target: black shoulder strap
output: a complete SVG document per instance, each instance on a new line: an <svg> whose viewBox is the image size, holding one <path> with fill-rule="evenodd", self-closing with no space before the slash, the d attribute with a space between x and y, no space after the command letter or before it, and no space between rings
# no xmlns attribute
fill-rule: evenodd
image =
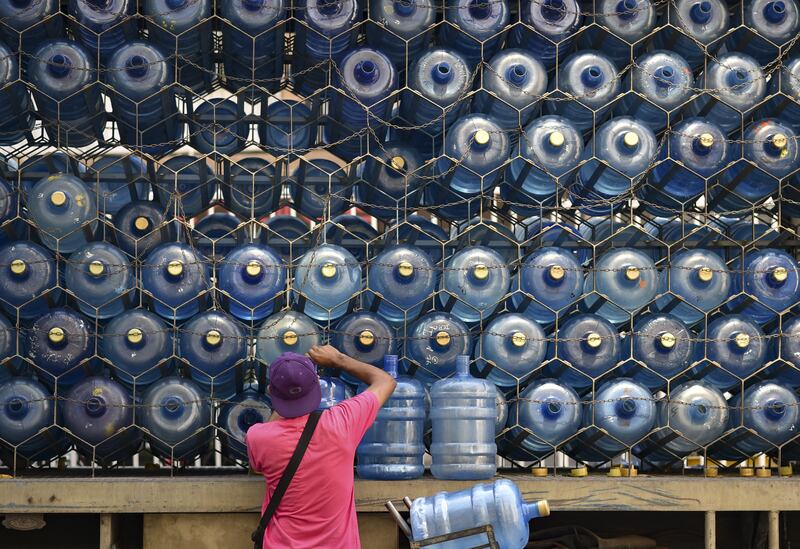
<svg viewBox="0 0 800 549"><path fill-rule="evenodd" d="M295 449L263 514L257 529L252 533L251 538L254 543L254 549L262 549L265 530L277 508L299 466L312 437L321 415L322 411L317 410L310 414L306 424Z"/></svg>

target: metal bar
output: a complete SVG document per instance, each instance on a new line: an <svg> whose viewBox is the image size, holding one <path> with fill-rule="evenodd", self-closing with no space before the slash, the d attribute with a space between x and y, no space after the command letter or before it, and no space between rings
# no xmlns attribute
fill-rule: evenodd
<svg viewBox="0 0 800 549"><path fill-rule="evenodd" d="M716 522L715 511L705 511L705 525L704 548L707 549L716 549Z"/></svg>
<svg viewBox="0 0 800 549"><path fill-rule="evenodd" d="M401 529L408 539L411 540L412 538L412 533L410 528L408 524L405 520L400 514L395 507L392 501L386 501L385 506L392 516L400 529Z"/></svg>
<svg viewBox="0 0 800 549"><path fill-rule="evenodd" d="M779 523L780 515L779 511L772 510L768 512L768 549L780 549L780 534Z"/></svg>

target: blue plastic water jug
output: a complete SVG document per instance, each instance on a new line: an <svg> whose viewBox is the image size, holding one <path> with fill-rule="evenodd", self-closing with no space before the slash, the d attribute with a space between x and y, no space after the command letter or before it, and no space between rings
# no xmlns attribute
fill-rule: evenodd
<svg viewBox="0 0 800 549"><path fill-rule="evenodd" d="M143 290L149 293L153 309L158 315L171 320L184 320L196 314L204 303L211 285L209 265L194 249L185 244L174 242L159 245L148 253L142 265L141 284Z"/></svg>
<svg viewBox="0 0 800 549"><path fill-rule="evenodd" d="M20 338L20 331L4 316L0 313L0 383L3 383L12 377L29 373L29 368L27 363L23 362L19 355L25 355L25 345L24 336Z"/></svg>
<svg viewBox="0 0 800 549"><path fill-rule="evenodd" d="M425 389L419 381L403 376L399 377L397 355L387 354L384 359L384 370L397 380L397 385L391 396L378 412L375 422L364 435L357 449L357 472L360 478L379 480L408 480L421 477L424 472L423 458L425 451L423 440L426 411L425 406ZM359 393L367 388L361 385Z"/></svg>
<svg viewBox="0 0 800 549"><path fill-rule="evenodd" d="M325 242L342 247L349 251L358 262L363 262L368 258L374 256L376 250L381 248L378 231L374 228L370 222L360 215L343 214L332 218L325 228Z"/></svg>
<svg viewBox="0 0 800 549"><path fill-rule="evenodd" d="M497 386L504 389L511 389L525 382L528 376L540 366L545 357L547 346L544 330L534 321L528 317L515 313L506 313L498 316L484 328L480 340L480 357L476 363L478 371Z"/></svg>
<svg viewBox="0 0 800 549"><path fill-rule="evenodd" d="M596 12L594 16L594 21L599 26L589 26L578 36L578 43L581 49L601 50L609 56L620 69L629 65L632 58L638 57L640 52L645 48L647 40L641 40L649 35L655 26L658 8L658 3L650 0L602 0L596 4ZM617 40L609 38L608 33L602 31L600 27L607 29Z"/></svg>
<svg viewBox="0 0 800 549"><path fill-rule="evenodd" d="M580 6L577 0L545 0L541 2L533 0L527 0L521 7L520 19L524 25L516 25L511 32L508 41L510 47L526 49L537 57L549 69L553 68L559 60L563 59L569 50L573 40L573 35L582 24L582 14Z"/></svg>
<svg viewBox="0 0 800 549"><path fill-rule="evenodd" d="M517 232L500 222L492 220L489 216L478 215L469 219L454 221L450 228L450 238L445 253L454 253L460 249L473 246L480 246L492 249L498 253L508 265L517 262L519 253L519 245L523 239L517 237Z"/></svg>
<svg viewBox="0 0 800 549"><path fill-rule="evenodd" d="M456 370L453 377L436 381L431 388L431 403L432 439L430 451L432 457L431 472L435 478L449 480L476 480L493 477L497 469L495 460L496 448L495 440L496 394L494 385L489 381L472 377L469 371L469 356L459 355L456 361Z"/></svg>
<svg viewBox="0 0 800 549"><path fill-rule="evenodd" d="M776 329L768 344L768 354L767 359L771 361L778 359L776 363L769 367L765 373L771 379L793 388L800 387L800 373L797 369L800 364L800 317L794 317L782 322L780 327Z"/></svg>
<svg viewBox="0 0 800 549"><path fill-rule="evenodd" d="M734 295L744 291L748 296L737 297L726 303L726 310L742 314L763 325L780 313L795 305L800 298L800 283L797 263L792 256L779 249L771 248L746 252L743 263L740 257L732 266L733 271L742 271L743 276L733 276L731 292Z"/></svg>
<svg viewBox="0 0 800 549"><path fill-rule="evenodd" d="M105 122L105 112L97 80L96 68L93 57L77 43L69 40L56 40L41 44L35 51L28 64L27 79L33 91L38 114L42 117L44 127L51 143L64 147L78 147L87 146L101 137Z"/></svg>
<svg viewBox="0 0 800 549"><path fill-rule="evenodd" d="M190 218L207 209L216 188L216 181L205 159L187 155L177 155L170 158L161 163L156 173L155 189L158 200L169 213L182 217Z"/></svg>
<svg viewBox="0 0 800 549"><path fill-rule="evenodd" d="M246 244L235 248L228 253L218 269L217 280L218 287L224 294L226 308L236 318L247 321L259 321L269 315L275 307L275 298L286 289L286 268L280 256L271 248L256 244Z"/></svg>
<svg viewBox="0 0 800 549"><path fill-rule="evenodd" d="M410 515L413 540L419 540L469 529L479 525L491 524L498 547L505 549L523 549L528 542L530 535L528 522L535 518L548 516L550 512L546 499L530 503L524 501L517 486L511 480L501 479L489 484L478 484L468 489L456 492L441 492L433 496L417 499L413 502ZM427 546L436 549L467 549L478 546L486 542L486 536L480 534L446 542L439 543Z"/></svg>
<svg viewBox="0 0 800 549"><path fill-rule="evenodd" d="M444 248L442 243L449 239L448 233L437 224L418 214L409 214L403 223L393 224L385 234L385 242L387 246L393 244L404 244L418 247L428 254L434 265L439 264L442 260Z"/></svg>
<svg viewBox="0 0 800 549"><path fill-rule="evenodd" d="M4 23L0 29L0 36L7 45L15 52L20 49L27 54L31 54L39 45L48 40L65 37L63 18L58 14L61 3L57 0L9 0L0 2L0 18ZM23 66L27 65L28 60L23 57L22 62Z"/></svg>
<svg viewBox="0 0 800 549"><path fill-rule="evenodd" d="M444 19L448 24L444 24L439 27L438 42L442 44L449 44L459 52L471 67L476 67L481 61L490 59L497 53L505 37L503 31L509 22L510 16L509 3L505 0L501 0L493 2L483 2L479 0L447 0L444 7Z"/></svg>
<svg viewBox="0 0 800 549"><path fill-rule="evenodd" d="M365 159L362 177L356 187L357 205L366 212L383 220L394 220L404 215L397 210L412 209L420 204L423 193L417 189L422 185L425 168L420 155L414 147L404 141L388 141Z"/></svg>
<svg viewBox="0 0 800 549"><path fill-rule="evenodd" d="M134 39L137 35L137 21L133 16L137 7L136 3L129 0L69 0L69 14L73 17L72 24L72 30L77 39L91 54L93 58L99 57L102 63L107 62L123 45L128 40Z"/></svg>
<svg viewBox="0 0 800 549"><path fill-rule="evenodd" d="M656 48L672 51L680 55L687 60L692 68L696 69L703 66L706 58L706 48L713 56L722 44L716 41L727 32L730 24L729 17L729 9L727 3L722 0L677 0L674 4L670 4L669 9L663 12L660 23L668 22L676 28L673 30L656 34L654 44Z"/></svg>
<svg viewBox="0 0 800 549"><path fill-rule="evenodd" d="M17 168L13 178L19 181L18 189L21 193L23 201L27 200L34 185L41 179L57 173L68 173L77 175L82 177L85 173L85 165L68 156L63 152L56 150L49 154L41 155L33 155L22 161L15 163L12 158L6 162L9 169Z"/></svg>
<svg viewBox="0 0 800 549"><path fill-rule="evenodd" d="M25 237L26 225L19 216L20 206L19 195L16 184L10 184L0 176L0 244Z"/></svg>
<svg viewBox="0 0 800 549"><path fill-rule="evenodd" d="M430 256L421 249L414 246L400 244L384 249L369 265L369 271L367 289L374 293L364 293L366 305L374 310L375 299L380 299L375 312L387 321L395 325L401 324L418 316L424 303L435 289L438 275Z"/></svg>
<svg viewBox="0 0 800 549"><path fill-rule="evenodd" d="M320 345L322 341L321 330L309 317L295 311L283 311L266 318L258 333L256 339L256 358L268 365L284 352L293 352L299 354L305 354L312 346Z"/></svg>
<svg viewBox="0 0 800 549"><path fill-rule="evenodd" d="M222 189L226 206L236 213L246 218L258 217L268 214L277 209L281 191L280 174L276 171L274 162L258 157L237 158L235 163L225 162Z"/></svg>
<svg viewBox="0 0 800 549"><path fill-rule="evenodd" d="M141 413L137 416L137 422L143 428L151 450L157 457L176 461L181 460L190 460L208 451L212 443L214 433L211 427L211 405L206 394L191 380L174 377L167 377L150 386L143 396Z"/></svg>
<svg viewBox="0 0 800 549"><path fill-rule="evenodd" d="M109 465L113 462L129 459L139 450L142 443L142 432L134 426L133 401L123 386L114 381L101 376L83 379L67 392L65 402L61 405L62 423L74 440L79 453L89 460L98 462L103 465Z"/></svg>
<svg viewBox="0 0 800 549"><path fill-rule="evenodd" d="M560 64L558 77L550 82L550 90L553 94L553 100L546 101L544 107L548 113L557 114L570 120L581 132L585 132L595 125L604 121L612 103L621 92L621 81L613 61L601 51L580 51L570 56Z"/></svg>
<svg viewBox="0 0 800 549"><path fill-rule="evenodd" d="M584 284L584 272L574 254L567 249L548 246L540 248L529 256L520 268L517 276L521 293L513 293L512 302L518 311L545 326L553 323L561 310L572 304L582 296Z"/></svg>
<svg viewBox="0 0 800 549"><path fill-rule="evenodd" d="M261 141L268 153L280 156L291 154L303 154L309 150L316 138L316 122L312 117L312 111L306 104L295 100L278 100L266 106L264 117L265 121L258 124L259 136Z"/></svg>
<svg viewBox="0 0 800 549"><path fill-rule="evenodd" d="M371 0L369 6L369 19L366 30L366 40L371 47L381 51L400 69L405 67L407 59L417 59L430 42L436 17L436 7L428 0Z"/></svg>
<svg viewBox="0 0 800 549"><path fill-rule="evenodd" d="M669 267L660 272L659 296L655 301L654 308L661 312L673 314L689 325L693 324L704 318L705 314L715 309L728 298L731 286L730 273L721 257L711 250L694 248L681 250L672 256Z"/></svg>
<svg viewBox="0 0 800 549"><path fill-rule="evenodd" d="M85 177L87 182L91 182L95 191L98 205L100 211L112 215L116 214L124 207L133 201L146 200L150 193L150 186L146 163L140 157L133 155L125 156L107 155L99 158L87 167Z"/></svg>
<svg viewBox="0 0 800 549"><path fill-rule="evenodd" d="M781 93L795 101L786 100L782 98L778 101L767 103L764 107L763 116L780 118L783 123L789 125L796 132L800 131L800 106L797 102L800 98L800 57L794 57L782 63L779 71L771 78L769 94Z"/></svg>
<svg viewBox="0 0 800 549"><path fill-rule="evenodd" d="M114 216L114 239L118 247L130 256L145 257L149 251L161 243L175 239L173 224L166 224L168 210L157 202L141 200L130 202L119 210Z"/></svg>
<svg viewBox="0 0 800 549"><path fill-rule="evenodd" d="M206 258L220 262L235 248L253 237L253 232L249 227L237 231L242 223L241 219L235 214L227 211L214 211L195 221L193 230L190 237L193 244ZM255 233L259 232L261 228L256 228Z"/></svg>
<svg viewBox="0 0 800 549"><path fill-rule="evenodd" d="M280 214L266 220L265 225L268 230L262 231L261 236L261 241L280 253L286 263L292 263L304 254L312 246L312 233L308 222L302 218L287 214Z"/></svg>
<svg viewBox="0 0 800 549"><path fill-rule="evenodd" d="M344 248L329 243L311 249L301 257L294 271L293 295L295 300L303 300L298 309L315 320L322 321L333 320L341 317L347 312L349 300L361 289L362 268L359 262Z"/></svg>
<svg viewBox="0 0 800 549"><path fill-rule="evenodd" d="M132 309L114 317L105 325L100 343L100 353L110 366L115 378L130 390L135 388L137 396L150 385L164 376L171 375L174 371L174 364L172 360L174 345L173 328L169 326L155 314L145 309Z"/></svg>
<svg viewBox="0 0 800 549"><path fill-rule="evenodd" d="M260 423L267 423L272 413L272 406L269 398L251 388L248 388L229 399L220 409L216 424L219 429L223 457L233 460L249 461L248 454L245 442L245 436L251 426Z"/></svg>
<svg viewBox="0 0 800 549"><path fill-rule="evenodd" d="M0 89L0 131L0 145L12 145L21 141L32 130L34 121L30 94L20 79L20 71L18 58L6 44L0 42ZM4 10L0 6L0 18ZM3 18L4 23L8 23L7 19ZM24 63L28 59L22 59ZM12 3L7 1L6 5ZM12 43L16 45L16 41Z"/></svg>
<svg viewBox="0 0 800 549"><path fill-rule="evenodd" d="M373 313L363 311L348 315L340 320L330 335L332 345L344 354L362 362L380 367L384 361L384 356L396 354L396 344L394 330L382 319ZM339 375L343 380L352 385L358 385L360 381L343 370Z"/></svg>
<svg viewBox="0 0 800 549"><path fill-rule="evenodd" d="M294 207L309 218L318 219L327 216L334 217L342 213L347 207L352 191L353 183L344 167L344 163L340 159L335 161L327 158L318 158L310 160L302 160L292 172L289 182L289 189Z"/></svg>
<svg viewBox="0 0 800 549"><path fill-rule="evenodd" d="M800 10L795 0L750 0L744 4L742 11L744 16L743 22L747 29L757 36L753 36L750 32L730 35L727 46L733 51L739 51L750 55L757 59L760 65L768 65L779 55L778 48L795 38L800 28Z"/></svg>
<svg viewBox="0 0 800 549"><path fill-rule="evenodd" d="M694 359L695 340L693 334L679 318L670 314L654 313L641 317L634 326L632 349L632 358L640 363L623 366L623 372L626 377L630 377L652 390L662 389L669 379L684 371Z"/></svg>
<svg viewBox="0 0 800 549"><path fill-rule="evenodd" d="M37 378L49 388L57 387L59 391L65 390L86 377L100 373L101 367L92 357L95 350L95 331L94 323L75 311L65 308L55 308L37 318L28 332L28 356L36 367Z"/></svg>
<svg viewBox="0 0 800 549"><path fill-rule="evenodd" d="M190 138L192 146L198 151L204 154L216 153L230 155L240 152L245 148L250 128L242 108L233 100L220 98L211 98L202 102L195 108L190 124Z"/></svg>
<svg viewBox="0 0 800 549"><path fill-rule="evenodd" d="M318 409L323 410L331 408L348 399L353 397L353 392L347 384L339 378L333 377L328 377L322 376L319 380L322 395Z"/></svg>
<svg viewBox="0 0 800 549"><path fill-rule="evenodd" d="M439 378L445 378L452 375L456 370L456 360L458 356L470 354L472 347L472 336L465 324L451 314L442 312L431 312L416 321L407 332L406 353L407 359L419 367L412 375L428 386Z"/></svg>
<svg viewBox="0 0 800 549"><path fill-rule="evenodd" d="M86 244L97 226L97 208L94 191L90 190L83 181L72 175L60 173L52 175L37 182L32 189L28 202L28 217L37 227L42 242L49 248L63 254L69 254Z"/></svg>
<svg viewBox="0 0 800 549"><path fill-rule="evenodd" d="M78 300L77 304L80 311L89 317L104 320L117 316L134 303L136 297L135 286L135 273L126 256L119 248L104 242L92 242L71 254L64 276L66 287Z"/></svg>
<svg viewBox="0 0 800 549"><path fill-rule="evenodd" d="M630 321L630 318L652 302L658 290L658 272L652 259L643 251L633 248L614 248L600 255L595 262L592 275L586 277L584 288L585 296L581 304L582 310L602 316L614 324L619 325Z"/></svg>
<svg viewBox="0 0 800 549"><path fill-rule="evenodd" d="M747 316L739 315L724 315L710 321L707 328L700 334L700 340L705 339L705 344L696 345L695 360L700 363L691 370L695 377L703 379L720 390L727 391L741 386L742 381L764 366L767 349L767 341L761 328Z"/></svg>
<svg viewBox="0 0 800 549"><path fill-rule="evenodd" d="M490 247L472 246L462 249L449 260L441 279L440 292L438 296L440 302L444 307L454 300L450 313L466 323L475 323L492 314L508 291L510 280L509 270L502 257Z"/></svg>
<svg viewBox="0 0 800 549"><path fill-rule="evenodd" d="M5 264L0 270L0 304L9 316L29 320L38 318L47 312L53 305L58 303L62 290L55 285L58 272L58 265L50 251L30 241L16 241L0 246L0 256Z"/></svg>

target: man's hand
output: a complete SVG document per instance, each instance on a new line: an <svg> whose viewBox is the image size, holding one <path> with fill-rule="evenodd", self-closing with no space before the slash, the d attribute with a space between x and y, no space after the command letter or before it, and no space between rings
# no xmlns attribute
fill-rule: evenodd
<svg viewBox="0 0 800 549"><path fill-rule="evenodd" d="M341 368L343 364L344 355L334 347L330 345L319 346L315 345L308 352L309 357L320 367L337 368Z"/></svg>

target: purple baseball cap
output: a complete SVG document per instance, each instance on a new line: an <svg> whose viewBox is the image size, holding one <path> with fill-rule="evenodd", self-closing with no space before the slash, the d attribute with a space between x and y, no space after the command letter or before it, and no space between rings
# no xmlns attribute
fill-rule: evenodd
<svg viewBox="0 0 800 549"><path fill-rule="evenodd" d="M303 416L315 410L319 407L322 398L320 386L315 364L306 356L290 352L284 352L269 365L269 394L274 409L281 417L290 418Z"/></svg>

